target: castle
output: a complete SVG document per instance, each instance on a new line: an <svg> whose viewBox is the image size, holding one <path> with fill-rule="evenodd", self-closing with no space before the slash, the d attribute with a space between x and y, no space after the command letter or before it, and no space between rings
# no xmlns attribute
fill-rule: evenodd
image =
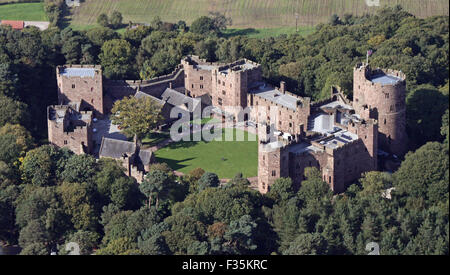
<svg viewBox="0 0 450 275"><path fill-rule="evenodd" d="M103 80L100 66L59 66L57 70L59 106L49 106L49 141L60 147L68 147L76 153L90 153L94 145L90 138L92 116L100 118L111 111L113 102L126 96L151 97L162 105L164 111L175 107L191 114L198 107L213 106L218 117L235 122L243 121L257 128L259 141L258 166L258 190L265 194L278 177L290 177L296 187L300 186L306 167L317 167L321 172L324 180L335 193L343 192L349 184L355 181L365 172L378 169L378 154L382 151L401 156L405 153L407 144L405 110L406 78L403 73L391 70L373 69L367 64L357 64L354 69L353 101L349 100L336 86L331 89L329 99L319 102L311 102L310 98L302 97L286 91L285 83L281 82L279 87L272 87L263 81L261 66L245 58L229 64L211 63L194 56L186 56L172 74L144 81L121 81ZM169 111L163 113L166 123L170 124ZM108 152L117 159L122 154ZM153 158L145 156L146 166ZM146 173L143 167L141 175Z"/></svg>

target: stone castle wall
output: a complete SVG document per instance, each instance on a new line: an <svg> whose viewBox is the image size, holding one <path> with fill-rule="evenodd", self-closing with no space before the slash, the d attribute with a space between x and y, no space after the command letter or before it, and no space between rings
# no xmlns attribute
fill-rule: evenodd
<svg viewBox="0 0 450 275"><path fill-rule="evenodd" d="M359 64L354 70L354 96L353 106L356 113L361 115L365 119L372 118L378 120L379 134L379 142L382 149L398 155L403 155L407 148L406 119L406 88L405 75L400 72L392 70L372 70L367 66ZM393 75L403 79L394 85L384 85L370 81L371 76L381 73Z"/></svg>
<svg viewBox="0 0 450 275"><path fill-rule="evenodd" d="M102 71L100 66L82 65L68 65L64 66L58 66L56 71L57 75L58 95L58 103L62 105L71 102L81 102L86 105L86 110L94 111L95 115L101 116L104 114L103 93L103 88ZM69 77L61 75L61 72L66 68L95 68L95 73L94 77L83 77L73 76Z"/></svg>

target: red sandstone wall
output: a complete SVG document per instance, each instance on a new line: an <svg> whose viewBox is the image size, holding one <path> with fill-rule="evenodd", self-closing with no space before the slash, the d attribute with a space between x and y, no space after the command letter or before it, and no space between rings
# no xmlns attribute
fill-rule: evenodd
<svg viewBox="0 0 450 275"><path fill-rule="evenodd" d="M70 102L79 102L84 101L87 106L98 115L104 115L103 96L102 71L98 68L96 69L96 73L94 78L88 77L68 77L60 75L59 72L63 67L58 67L57 70L58 98L58 104L66 104ZM81 66L71 66L74 67L83 67Z"/></svg>
<svg viewBox="0 0 450 275"><path fill-rule="evenodd" d="M403 155L407 148L406 119L406 105L405 101L406 91L406 82L402 81L395 85L382 85L378 83L374 83L367 79L374 73L367 67L354 68L354 100L353 105L356 113L361 115L364 119L373 118L378 120L379 142L380 148L398 155ZM397 75L402 78L404 78L403 74L399 72L388 70L387 73ZM370 111L363 109L366 104Z"/></svg>

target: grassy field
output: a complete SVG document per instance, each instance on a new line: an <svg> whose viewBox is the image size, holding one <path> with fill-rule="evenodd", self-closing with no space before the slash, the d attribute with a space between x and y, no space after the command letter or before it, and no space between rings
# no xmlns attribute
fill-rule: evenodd
<svg viewBox="0 0 450 275"><path fill-rule="evenodd" d="M237 173L242 172L245 177L253 177L257 175L258 147L255 135L245 132L245 140L249 136L256 141L217 141L206 142L202 141L198 142L178 142L172 143L166 147L156 151L155 155L158 162L165 162L173 169L180 172L187 173L196 168L200 167L209 172L214 172L221 178L233 178ZM234 129L234 136L237 131L243 131Z"/></svg>
<svg viewBox="0 0 450 275"><path fill-rule="evenodd" d="M16 4L10 4L0 5L0 20L14 20L35 21L49 21L45 13L42 3L18 3ZM6 1L0 1L1 3Z"/></svg>
<svg viewBox="0 0 450 275"><path fill-rule="evenodd" d="M318 23L327 21L332 14L338 14L351 13L357 15L374 12L379 8L366 6L366 0L225 0L106 0L85 0L80 7L73 9L72 23L76 25L91 25L96 23L97 16L102 13L110 14L116 9L124 15L124 22L151 22L155 16L160 16L163 21L174 22L185 20L188 24L198 17L213 11L218 11L232 18L233 22L231 28L240 29L252 28L259 29L290 27L295 27L295 14L299 13L299 26L312 26ZM401 4L407 10L420 17L442 14L449 15L449 4L447 0L380 0L381 6Z"/></svg>

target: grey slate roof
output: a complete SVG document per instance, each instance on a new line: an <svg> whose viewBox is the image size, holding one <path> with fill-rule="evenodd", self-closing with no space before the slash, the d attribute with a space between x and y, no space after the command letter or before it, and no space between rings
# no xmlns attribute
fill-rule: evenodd
<svg viewBox="0 0 450 275"><path fill-rule="evenodd" d="M383 85L393 85L401 81L401 79L393 75L383 74L377 74L379 75L372 76L371 81L374 83L379 83Z"/></svg>
<svg viewBox="0 0 450 275"><path fill-rule="evenodd" d="M164 101L165 101L170 104L177 107L184 106L183 108L185 108L191 112L198 108L201 103L201 99L192 98L175 90L168 88L163 92L162 97L163 102Z"/></svg>
<svg viewBox="0 0 450 275"><path fill-rule="evenodd" d="M60 73L62 76L73 77L89 77L93 78L95 75L95 69L93 68L66 68Z"/></svg>
<svg viewBox="0 0 450 275"><path fill-rule="evenodd" d="M103 137L99 153L99 157L106 157L110 158L119 159L125 154L128 156L130 156L136 152L136 145L132 142L125 141ZM147 165L150 163L152 152L144 150L139 150L139 160L143 165Z"/></svg>
<svg viewBox="0 0 450 275"><path fill-rule="evenodd" d="M163 105L165 102L162 100L158 98L148 94L141 91L137 91L135 94L135 98L139 99L143 98L148 97L158 102Z"/></svg>
<svg viewBox="0 0 450 275"><path fill-rule="evenodd" d="M281 105L288 108L295 110L296 110L297 106L297 103L298 99L288 94L284 94L277 90L264 84L258 88L251 91L249 92L256 95L262 98Z"/></svg>

